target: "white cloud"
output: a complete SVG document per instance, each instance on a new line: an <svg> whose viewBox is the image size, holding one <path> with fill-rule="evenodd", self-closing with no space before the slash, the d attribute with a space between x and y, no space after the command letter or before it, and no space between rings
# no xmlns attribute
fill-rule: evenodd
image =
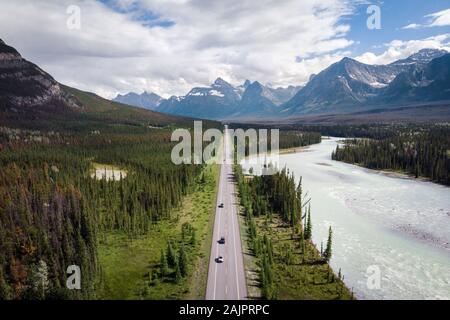
<svg viewBox="0 0 450 320"><path fill-rule="evenodd" d="M450 51L450 34L445 34L418 40L409 40L405 41L399 40L395 40L385 44L386 50L382 53L378 55L371 52L367 52L355 58L358 61L369 64L387 64L397 60L406 58L411 55L425 48L440 49Z"/></svg>
<svg viewBox="0 0 450 320"><path fill-rule="evenodd" d="M316 73L342 57L344 51L354 43L345 37L350 28L342 18L352 13L359 1L341 0L283 0L233 0L221 1L199 0L117 0L117 8L125 9L132 5L136 6L142 11L149 10L160 19L175 22L171 28L147 27L135 19L136 13L119 13L94 0L21 0L19 5L16 1L0 0L0 37L20 51L27 58L38 64L53 75L61 82L110 97L120 92L149 90L164 95L185 94L192 86L210 84L218 75L236 84L248 78L279 85L297 84L307 81L311 73ZM73 3L81 7L81 30L67 30L66 25L66 8ZM300 64L295 58L300 57Z"/></svg>
<svg viewBox="0 0 450 320"><path fill-rule="evenodd" d="M421 24L413 23L403 27L402 29L416 29L432 27L437 27L450 26L450 9L446 9L438 12L427 15L423 18L427 18L427 22L423 24Z"/></svg>
<svg viewBox="0 0 450 320"><path fill-rule="evenodd" d="M450 26L450 9L448 9L435 13L426 16L427 18L431 18L432 20L431 24L429 25L430 27L441 26Z"/></svg>
<svg viewBox="0 0 450 320"><path fill-rule="evenodd" d="M419 24L414 23L407 25L402 28L403 29L417 29L421 28L421 25Z"/></svg>

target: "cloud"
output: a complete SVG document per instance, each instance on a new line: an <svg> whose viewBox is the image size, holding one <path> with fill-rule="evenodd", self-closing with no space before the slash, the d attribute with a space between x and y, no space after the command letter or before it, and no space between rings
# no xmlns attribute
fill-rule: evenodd
<svg viewBox="0 0 450 320"><path fill-rule="evenodd" d="M408 25L407 25L401 28L404 29L418 29L422 27L420 24L413 23Z"/></svg>
<svg viewBox="0 0 450 320"><path fill-rule="evenodd" d="M237 84L248 78L279 85L299 84L307 81L311 73L316 73L341 57L354 43L347 37L350 27L344 18L353 13L360 1L340 0L283 0L233 0L221 1L199 0L21 0L19 5L16 1L0 0L0 37L18 49L26 58L35 62L53 75L60 82L109 97L121 92L149 90L166 96L185 94L192 86L209 84L219 76ZM69 30L66 26L68 5L78 5L81 10L81 30Z"/></svg>
<svg viewBox="0 0 450 320"><path fill-rule="evenodd" d="M431 24L429 25L430 27L441 26L450 26L450 9L447 9L442 11L431 14L426 16L427 18L431 18L432 20Z"/></svg>
<svg viewBox="0 0 450 320"><path fill-rule="evenodd" d="M450 26L450 9L446 9L435 13L429 14L424 17L424 18L428 19L426 23L422 24L413 23L405 26L401 29L416 29L433 27L437 27Z"/></svg>
<svg viewBox="0 0 450 320"><path fill-rule="evenodd" d="M368 64L387 64L397 60L406 58L411 55L425 48L440 49L450 51L450 34L441 34L443 35L434 36L419 40L410 40L406 41L402 40L395 40L385 44L386 50L382 53L378 55L371 52L367 52L355 58L358 61Z"/></svg>

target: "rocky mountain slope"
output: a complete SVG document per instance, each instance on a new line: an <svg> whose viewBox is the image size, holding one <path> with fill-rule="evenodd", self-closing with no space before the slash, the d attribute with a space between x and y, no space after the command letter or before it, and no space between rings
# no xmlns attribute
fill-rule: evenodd
<svg viewBox="0 0 450 320"><path fill-rule="evenodd" d="M410 90L408 97L404 96L407 87L419 85L425 87L432 83L434 75L431 69L427 74L426 80L419 76L434 61L447 53L441 50L425 49L407 58L387 65L368 65L349 58L345 58L329 67L311 79L312 80L288 102L280 108L288 115L353 112L367 108L386 104L397 105L406 101L418 103L423 102L424 96L416 90ZM440 95L433 96L430 91L425 101L434 101L443 99ZM423 80L420 83L417 77Z"/></svg>
<svg viewBox="0 0 450 320"><path fill-rule="evenodd" d="M201 87L192 89L187 95L178 97L174 96L167 100L162 102L156 110L171 114L176 114L185 116L198 117L213 119L224 119L244 116L261 117L279 113L278 106L292 98L298 91L300 87L289 86L288 88L274 88L265 86L258 82L253 82L246 80L244 84L235 87L219 77L210 87Z"/></svg>
<svg viewBox="0 0 450 320"><path fill-rule="evenodd" d="M23 58L17 50L0 40L0 126L53 130L89 130L108 127L115 128L130 126L162 126L176 124L185 125L191 123L192 119L146 110L106 100L92 93L82 91L65 86L59 83L49 74L31 62Z"/></svg>
<svg viewBox="0 0 450 320"><path fill-rule="evenodd" d="M71 96L67 94L62 90L60 85L47 73L34 64L26 60L19 54L17 50L6 44L0 38L0 108L3 109L17 110L23 108L43 107L53 105L63 105L73 108L81 108L81 105Z"/></svg>

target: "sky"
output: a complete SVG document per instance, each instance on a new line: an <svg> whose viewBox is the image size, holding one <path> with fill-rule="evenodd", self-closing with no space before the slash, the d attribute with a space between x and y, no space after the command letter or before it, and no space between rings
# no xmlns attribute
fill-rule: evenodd
<svg viewBox="0 0 450 320"><path fill-rule="evenodd" d="M233 84L243 83L246 79L276 86L300 85L306 83L312 74L317 73L346 56L368 64L385 64L406 57L423 48L436 48L450 50L450 0L282 0L24 0L18 1L0 0L0 38L20 51L23 57L37 64L62 83L109 98L129 92L154 92L167 98L172 95L185 95L192 87L209 85L219 76Z"/></svg>

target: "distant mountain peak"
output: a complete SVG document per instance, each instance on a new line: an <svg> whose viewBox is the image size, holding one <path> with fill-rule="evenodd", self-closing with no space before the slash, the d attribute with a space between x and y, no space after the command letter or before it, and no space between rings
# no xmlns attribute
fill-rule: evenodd
<svg viewBox="0 0 450 320"><path fill-rule="evenodd" d="M429 49L422 49L406 58L394 62L390 65L414 64L420 63L425 64L431 62L432 60L440 57L448 53L446 50L427 48Z"/></svg>
<svg viewBox="0 0 450 320"><path fill-rule="evenodd" d="M256 87L262 88L264 86L258 81L254 81L251 85L251 86Z"/></svg>
<svg viewBox="0 0 450 320"><path fill-rule="evenodd" d="M416 53L410 56L410 58L429 58L434 57L437 55L443 55L447 53L449 53L445 50L437 49L433 49L427 48L429 49L422 49Z"/></svg>
<svg viewBox="0 0 450 320"><path fill-rule="evenodd" d="M21 58L21 56L19 52L14 48L8 45L2 40L0 38L0 53L9 54L11 54L17 57L17 58Z"/></svg>
<svg viewBox="0 0 450 320"><path fill-rule="evenodd" d="M352 58L346 57L345 57L338 63L349 64L358 64L358 65L362 64L362 63Z"/></svg>
<svg viewBox="0 0 450 320"><path fill-rule="evenodd" d="M230 85L229 83L220 77L218 78L214 81L214 85L219 85L217 86L226 85Z"/></svg>
<svg viewBox="0 0 450 320"><path fill-rule="evenodd" d="M152 92L144 91L141 95L133 92L128 93L124 95L119 94L113 101L150 110L155 110L161 103L164 99L158 95Z"/></svg>

